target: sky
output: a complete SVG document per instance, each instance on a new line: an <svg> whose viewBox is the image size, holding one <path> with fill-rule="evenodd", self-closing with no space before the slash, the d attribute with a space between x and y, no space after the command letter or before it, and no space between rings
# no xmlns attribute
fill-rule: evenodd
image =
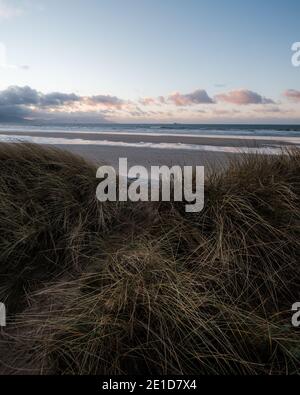
<svg viewBox="0 0 300 395"><path fill-rule="evenodd" d="M145 123L151 122L216 123L300 123L300 68L292 64L292 56L297 57L297 48L292 52L292 45L300 41L300 0L80 0L0 0L0 122L31 120L67 122L122 122Z"/></svg>

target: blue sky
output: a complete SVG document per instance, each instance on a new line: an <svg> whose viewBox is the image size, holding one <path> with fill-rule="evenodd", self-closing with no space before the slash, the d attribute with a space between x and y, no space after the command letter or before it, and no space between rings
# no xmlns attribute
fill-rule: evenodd
<svg viewBox="0 0 300 395"><path fill-rule="evenodd" d="M266 0L262 1L226 0L26 0L0 0L0 41L7 51L6 63L12 67L2 67L0 75L0 89L5 98L11 93L7 90L11 86L19 87L18 94L23 94L21 88L27 86L43 95L52 92L73 93L85 99L62 103L61 108L45 108L34 102L24 103L33 112L43 117L48 112L61 114L80 113L90 114L92 118L126 121L224 121L228 120L239 121L293 121L300 120L298 108L300 104L300 69L291 65L291 45L300 40L300 0ZM120 98L124 105L111 106L113 102L89 100L95 96ZM212 100L213 104L203 99L203 90ZM257 100L253 94L258 94L262 98Z"/></svg>

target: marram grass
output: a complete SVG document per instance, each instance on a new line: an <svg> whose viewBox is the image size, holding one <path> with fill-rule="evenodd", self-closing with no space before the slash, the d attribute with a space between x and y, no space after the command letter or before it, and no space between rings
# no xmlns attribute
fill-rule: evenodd
<svg viewBox="0 0 300 395"><path fill-rule="evenodd" d="M221 172L210 172L205 185L205 210L198 214L186 214L182 203L98 203L95 196L97 184L95 166L74 155L58 150L27 144L1 144L0 149L0 301L5 302L9 314L7 327L0 330L0 374L296 374L300 373L299 331L291 326L291 305L300 300L300 153L296 150L277 156L245 156L233 161Z"/></svg>

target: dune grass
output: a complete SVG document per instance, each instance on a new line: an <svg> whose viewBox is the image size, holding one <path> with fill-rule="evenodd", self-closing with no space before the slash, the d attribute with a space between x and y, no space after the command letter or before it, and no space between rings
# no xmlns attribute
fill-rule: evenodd
<svg viewBox="0 0 300 395"><path fill-rule="evenodd" d="M300 374L299 331L291 326L291 305L299 300L300 282L300 152L296 150L277 156L248 155L233 161L221 172L210 172L205 185L205 210L198 214L186 214L182 203L98 203L95 197L97 183L95 166L67 152L28 144L1 144L0 149L0 301L5 302L9 313L8 326L0 333L0 373L27 374Z"/></svg>

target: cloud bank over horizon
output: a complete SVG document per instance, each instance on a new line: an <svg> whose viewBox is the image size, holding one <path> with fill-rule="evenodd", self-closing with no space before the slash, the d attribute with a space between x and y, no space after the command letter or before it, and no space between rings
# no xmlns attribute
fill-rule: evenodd
<svg viewBox="0 0 300 395"><path fill-rule="evenodd" d="M218 94L212 97L203 89L197 89L189 93L176 92L165 96L137 98L136 100L127 100L116 96L101 94L90 96L83 96L73 93L56 92L44 93L27 86L10 86L0 92L0 122L42 121L47 122L175 122L222 122L227 120L233 122L246 121L251 118L254 122L262 118L278 120L300 119L299 107L295 105L300 102L300 91L290 89L282 93L285 100L283 103L263 96L253 91L245 89L240 89Z"/></svg>

